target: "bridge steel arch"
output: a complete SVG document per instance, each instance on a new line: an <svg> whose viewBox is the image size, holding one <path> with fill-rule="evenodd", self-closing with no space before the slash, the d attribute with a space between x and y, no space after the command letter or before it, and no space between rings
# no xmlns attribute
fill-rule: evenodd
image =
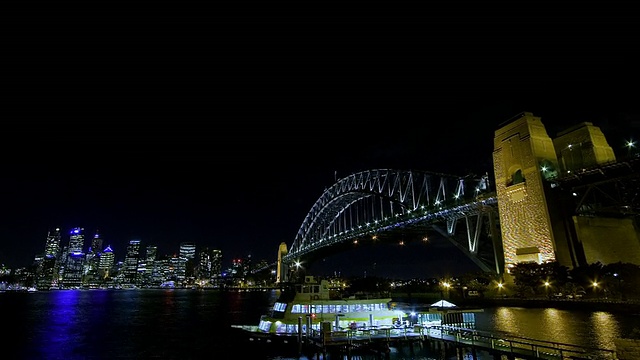
<svg viewBox="0 0 640 360"><path fill-rule="evenodd" d="M497 227L497 199L495 193L490 191L488 175L478 177L473 175L460 176L424 171L384 169L378 169L359 172L340 179L324 191L311 208L299 229L289 250L281 259L283 264L280 277L286 279L295 262L325 248L367 236L375 236L399 230L432 228L450 240L483 270L501 272L501 250L496 245L501 244ZM491 232L493 259L487 262L478 257L480 235L487 223ZM461 244L454 236L458 222L463 219L467 229L465 245ZM446 229L439 227L438 223L446 223Z"/></svg>

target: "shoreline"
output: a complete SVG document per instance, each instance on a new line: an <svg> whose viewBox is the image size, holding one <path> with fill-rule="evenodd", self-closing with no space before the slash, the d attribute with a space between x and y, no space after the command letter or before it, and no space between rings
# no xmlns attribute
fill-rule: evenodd
<svg viewBox="0 0 640 360"><path fill-rule="evenodd" d="M536 298L479 298L452 298L444 299L457 305L458 308L477 308L498 307L502 306L509 307L538 308L550 308L574 310L603 311L633 313L640 313L640 301L634 300L589 299L558 299ZM434 298L433 294L412 294L408 295L404 294L391 295L393 301L421 305L425 305L434 303L440 299Z"/></svg>

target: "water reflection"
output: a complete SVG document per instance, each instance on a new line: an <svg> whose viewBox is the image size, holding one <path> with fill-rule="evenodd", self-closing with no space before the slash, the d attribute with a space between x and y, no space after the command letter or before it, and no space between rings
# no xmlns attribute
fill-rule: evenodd
<svg viewBox="0 0 640 360"><path fill-rule="evenodd" d="M605 312L593 312L590 318L591 324L589 327L595 342L592 346L603 348L614 348L614 339L618 337L620 333L617 321L612 314Z"/></svg>
<svg viewBox="0 0 640 360"><path fill-rule="evenodd" d="M552 308L519 308L500 307L491 309L485 309L485 312L476 315L478 329L492 329L503 332L509 335L561 343L610 349L615 348L614 339L625 336L619 327L620 320L616 316L620 317L629 316L620 314L615 315L608 312L594 312L570 310L564 310Z"/></svg>

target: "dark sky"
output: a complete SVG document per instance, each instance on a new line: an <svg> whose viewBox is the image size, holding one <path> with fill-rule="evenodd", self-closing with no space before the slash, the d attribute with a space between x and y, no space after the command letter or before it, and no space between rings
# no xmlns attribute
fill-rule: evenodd
<svg viewBox="0 0 640 360"><path fill-rule="evenodd" d="M396 16L369 18L357 16L331 19L319 16L271 18L232 16L213 20L196 13L171 17L107 19L87 17L63 21L14 21L3 59L3 116L0 146L0 262L12 267L28 265L43 250L48 229L84 227L89 239L97 228L121 259L129 239L157 244L161 254L173 254L183 240L222 250L226 261L243 256L274 261L279 243L291 244L310 207L336 179L361 170L380 168L417 169L459 174L492 172L493 134L499 125L524 110L541 116L550 136L570 125L589 120L602 128L614 149L640 123L638 101L636 22L622 14L548 18L459 18L452 16L428 20ZM444 255L429 260L429 272Z"/></svg>

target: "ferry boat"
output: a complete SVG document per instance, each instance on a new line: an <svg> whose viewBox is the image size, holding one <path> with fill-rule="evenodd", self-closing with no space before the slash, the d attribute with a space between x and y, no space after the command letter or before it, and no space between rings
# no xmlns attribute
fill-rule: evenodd
<svg viewBox="0 0 640 360"><path fill-rule="evenodd" d="M258 325L232 325L233 328L241 329L249 334L251 338L288 341L295 341L300 337L312 330L325 331L354 330L360 328L388 327L399 326L407 315L403 312L394 308L391 297L370 297L366 295L354 295L345 297L339 289L332 289L328 280L323 279L319 281L312 276L305 276L303 283L290 284L281 291L280 295L271 308L269 313L261 316Z"/></svg>

